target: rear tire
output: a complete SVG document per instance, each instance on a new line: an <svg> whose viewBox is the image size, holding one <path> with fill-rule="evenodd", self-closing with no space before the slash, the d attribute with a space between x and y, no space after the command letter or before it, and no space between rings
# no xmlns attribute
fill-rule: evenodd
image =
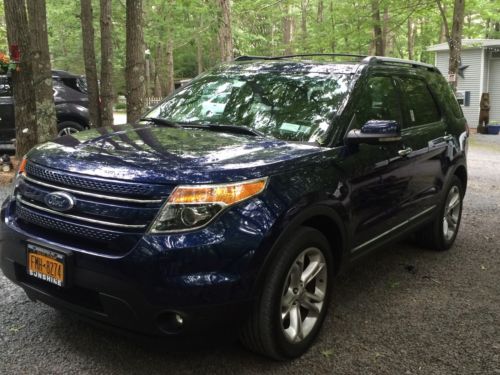
<svg viewBox="0 0 500 375"><path fill-rule="evenodd" d="M74 121L63 121L57 124L58 137L59 137L76 133L84 130L84 127L80 124Z"/></svg>
<svg viewBox="0 0 500 375"><path fill-rule="evenodd" d="M318 230L308 227L300 227L279 249L269 268L270 272L266 277L263 288L254 305L249 318L243 327L240 338L243 344L251 350L277 360L291 359L300 356L309 349L320 330L325 317L330 300L330 291L332 287L333 275L333 259L329 243L323 234Z"/></svg>
<svg viewBox="0 0 500 375"><path fill-rule="evenodd" d="M444 195L444 199L440 206L435 218L432 222L417 232L417 241L424 247L438 251L444 251L450 249L455 240L459 230L461 219L464 193L461 181L457 176L453 176L448 186Z"/></svg>

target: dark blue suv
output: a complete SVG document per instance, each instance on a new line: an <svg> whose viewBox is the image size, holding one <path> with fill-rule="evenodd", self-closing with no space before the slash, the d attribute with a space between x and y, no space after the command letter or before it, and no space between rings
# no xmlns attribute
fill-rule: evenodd
<svg viewBox="0 0 500 375"><path fill-rule="evenodd" d="M242 58L199 76L157 106L136 124L95 129L68 135L33 148L22 161L11 195L2 206L1 266L5 275L23 288L31 299L72 311L88 319L131 332L154 336L187 337L208 332L238 333L243 343L253 350L281 360L301 355L312 343L325 317L335 277L361 256L418 230L418 240L437 250L450 249L457 235L466 185L467 124L451 89L435 67L416 62L371 56L345 62L306 61L302 58Z"/></svg>

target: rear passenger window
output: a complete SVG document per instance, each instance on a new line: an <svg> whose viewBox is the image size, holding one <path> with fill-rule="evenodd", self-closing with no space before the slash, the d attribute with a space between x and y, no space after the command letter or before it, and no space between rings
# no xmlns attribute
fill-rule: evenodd
<svg viewBox="0 0 500 375"><path fill-rule="evenodd" d="M402 90L406 96L407 108L408 113L407 114L408 122L409 126L416 126L440 121L441 117L437 106L425 82L422 80L415 78L403 77L405 78L400 78Z"/></svg>

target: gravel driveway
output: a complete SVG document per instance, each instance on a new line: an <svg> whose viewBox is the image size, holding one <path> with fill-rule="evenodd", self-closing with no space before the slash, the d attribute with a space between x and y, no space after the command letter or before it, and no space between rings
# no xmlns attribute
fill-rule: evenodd
<svg viewBox="0 0 500 375"><path fill-rule="evenodd" d="M228 374L261 373L305 374L313 373L362 374L500 374L500 136L475 135L472 140L469 155L469 184L461 229L453 250L443 253L436 253L420 249L408 242L397 243L374 255L338 280L329 314L318 341L306 355L291 363L276 363L250 353L233 343L193 351L185 349L155 349L139 345L133 341L99 329L38 303L30 302L21 290L0 276L0 374L48 373L149 374L212 373Z"/></svg>

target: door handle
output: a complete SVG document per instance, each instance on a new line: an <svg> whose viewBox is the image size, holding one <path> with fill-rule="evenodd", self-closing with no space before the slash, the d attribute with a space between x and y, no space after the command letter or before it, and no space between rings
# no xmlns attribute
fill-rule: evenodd
<svg viewBox="0 0 500 375"><path fill-rule="evenodd" d="M399 156L403 156L401 157L407 156L413 151L412 148L409 147L398 151Z"/></svg>
<svg viewBox="0 0 500 375"><path fill-rule="evenodd" d="M449 141L453 140L453 135L446 135L445 137L444 135L444 140L448 142Z"/></svg>

